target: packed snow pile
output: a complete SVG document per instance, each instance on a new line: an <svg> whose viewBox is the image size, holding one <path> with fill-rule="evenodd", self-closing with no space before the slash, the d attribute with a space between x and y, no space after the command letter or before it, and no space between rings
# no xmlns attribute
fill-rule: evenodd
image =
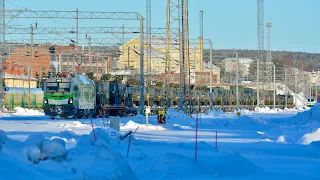
<svg viewBox="0 0 320 180"><path fill-rule="evenodd" d="M251 115L252 113L250 110L246 109L241 109L240 111L241 115Z"/></svg>
<svg viewBox="0 0 320 180"><path fill-rule="evenodd" d="M155 163L150 166L146 174L146 179L214 179L216 178L223 179L227 177L233 177L244 176L252 174L256 172L257 167L249 160L243 157L239 154L235 152L226 152L210 151L206 152L212 156L205 158L199 157L196 163L193 158L181 154L169 153L165 153L164 155L153 160ZM148 174L156 174L157 178L153 178L155 177ZM140 162L143 164L145 161Z"/></svg>
<svg viewBox="0 0 320 180"><path fill-rule="evenodd" d="M65 141L62 140L62 139L54 138L56 139L49 140L45 140L42 142L41 149L41 159L45 160L48 159L54 159L63 158L66 154Z"/></svg>
<svg viewBox="0 0 320 180"><path fill-rule="evenodd" d="M44 113L39 111L40 110L29 109L20 107L16 107L14 108L15 112L16 113L12 113L11 115L16 116L42 116L46 115Z"/></svg>
<svg viewBox="0 0 320 180"><path fill-rule="evenodd" d="M206 116L215 117L227 117L228 115L224 112L221 110L210 110L205 113Z"/></svg>
<svg viewBox="0 0 320 180"><path fill-rule="evenodd" d="M286 143L286 140L284 136L281 135L277 138L276 142L279 143Z"/></svg>
<svg viewBox="0 0 320 180"><path fill-rule="evenodd" d="M63 158L66 154L65 142L61 139L55 138L51 140L46 139L41 135L32 135L28 137L28 139L24 142L25 146L23 150L25 152L24 153L30 162L37 164L41 160L56 159Z"/></svg>
<svg viewBox="0 0 320 180"><path fill-rule="evenodd" d="M316 105L312 107L312 108L307 111L301 112L299 112L295 118L292 120L294 121L298 123L298 122L304 124L309 123L311 121L315 121L319 122L320 118L320 104L316 104Z"/></svg>
<svg viewBox="0 0 320 180"><path fill-rule="evenodd" d="M87 124L82 124L81 122L77 121L72 121L74 122L69 122L58 125L59 127L67 129L75 127L81 128L79 127L84 128L88 127L90 128L91 126Z"/></svg>
<svg viewBox="0 0 320 180"><path fill-rule="evenodd" d="M261 113L278 113L279 109L270 109L270 108L266 106L266 107L261 108L257 107L255 110L256 112Z"/></svg>
<svg viewBox="0 0 320 180"><path fill-rule="evenodd" d="M39 148L41 148L42 144L42 143L45 139L43 135L39 134L34 134L36 135L30 135L24 143L26 144L24 145L32 145L30 146L34 145L38 147Z"/></svg>
<svg viewBox="0 0 320 180"><path fill-rule="evenodd" d="M241 116L237 118L232 118L228 119L229 126L230 125L239 125L237 126L245 125L243 126L249 125L266 124L268 123L264 120L258 119L259 118L250 117L246 115L242 115L244 116Z"/></svg>
<svg viewBox="0 0 320 180"><path fill-rule="evenodd" d="M5 145L5 142L7 138L5 131L1 130L0 131L0 152L4 143Z"/></svg>
<svg viewBox="0 0 320 180"><path fill-rule="evenodd" d="M192 120L193 119L182 111L173 109L172 110L171 108L167 110L165 115L166 117L166 121L171 122L184 122Z"/></svg>
<svg viewBox="0 0 320 180"><path fill-rule="evenodd" d="M308 133L302 136L298 142L298 143L308 145L315 141L320 141L320 128L315 131L310 133Z"/></svg>
<svg viewBox="0 0 320 180"><path fill-rule="evenodd" d="M131 120L129 120L125 125L121 126L121 129L124 130L135 130L139 125L139 129L142 130L154 130L161 131L166 130L165 128L159 125L160 126L156 125L148 124L148 126L145 125L147 124L140 124L135 122Z"/></svg>
<svg viewBox="0 0 320 180"><path fill-rule="evenodd" d="M21 179L21 177L28 179L114 179L136 179L136 178L129 165L118 151L127 148L127 143L119 144L119 133L110 128L109 130L98 128L95 129L96 141L92 132L88 135L82 136L82 137L76 147L66 151L65 142L61 139L57 138L51 139L53 140L46 139L41 135L32 135L24 142L15 141L7 138L4 131L0 130L0 144L3 145L0 154L0 160L1 166L0 171L1 175L1 179Z"/></svg>

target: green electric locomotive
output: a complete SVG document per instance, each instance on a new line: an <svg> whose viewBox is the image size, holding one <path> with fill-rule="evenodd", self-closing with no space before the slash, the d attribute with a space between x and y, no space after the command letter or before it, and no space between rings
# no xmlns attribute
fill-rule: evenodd
<svg viewBox="0 0 320 180"><path fill-rule="evenodd" d="M76 74L71 75L67 73L61 73L54 77L50 77L44 84L43 89L44 91L43 108L46 115L52 118L60 117L61 118L70 118L89 117L95 115L95 104L96 98L95 85L93 81L89 79L86 75L82 75Z"/></svg>

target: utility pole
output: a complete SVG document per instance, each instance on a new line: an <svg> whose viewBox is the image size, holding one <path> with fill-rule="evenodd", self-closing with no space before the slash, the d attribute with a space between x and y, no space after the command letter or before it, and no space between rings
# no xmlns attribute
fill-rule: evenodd
<svg viewBox="0 0 320 180"><path fill-rule="evenodd" d="M0 41L2 41L2 43L0 44L4 45L5 43L5 23L6 25L5 16L5 0L0 0L0 19L1 17L0 22Z"/></svg>
<svg viewBox="0 0 320 180"><path fill-rule="evenodd" d="M76 42L77 40L76 45L76 46L78 50L79 40L79 18L78 14L79 16L79 11L77 7L76 12Z"/></svg>
<svg viewBox="0 0 320 180"><path fill-rule="evenodd" d="M260 65L260 61L258 57L257 62L257 107L261 106L260 105L260 91L259 93L260 89L260 69L259 71L260 67L259 69Z"/></svg>
<svg viewBox="0 0 320 180"><path fill-rule="evenodd" d="M5 4L5 0L0 0L0 36L1 46L2 46L0 50L0 109L1 113L3 110L3 106L4 90L3 84L4 78L3 61L5 61L6 57L5 39Z"/></svg>
<svg viewBox="0 0 320 180"><path fill-rule="evenodd" d="M203 72L203 38L204 40L203 33L203 11L200 11L200 58L199 56L200 63L199 61L200 67L200 71Z"/></svg>
<svg viewBox="0 0 320 180"><path fill-rule="evenodd" d="M273 76L274 86L273 101L273 106L274 110L275 108L276 104L275 106L276 100L276 76L275 71L276 67L274 63L272 63L273 65Z"/></svg>
<svg viewBox="0 0 320 180"><path fill-rule="evenodd" d="M285 108L287 108L288 92L287 89L287 72L286 68L284 68L285 74Z"/></svg>
<svg viewBox="0 0 320 180"><path fill-rule="evenodd" d="M297 107L297 90L298 92L297 85L297 72L295 72L295 107Z"/></svg>
<svg viewBox="0 0 320 180"><path fill-rule="evenodd" d="M128 69L130 69L130 47L128 45L127 51L128 49L127 56L128 54L128 59L127 66L128 64Z"/></svg>
<svg viewBox="0 0 320 180"><path fill-rule="evenodd" d="M314 90L314 96L315 94L314 98L315 96L315 102L318 103L317 100L317 83L316 85L317 80L314 81L314 87L315 85Z"/></svg>
<svg viewBox="0 0 320 180"><path fill-rule="evenodd" d="M238 109L239 106L239 59L237 51L236 53L236 105Z"/></svg>
<svg viewBox="0 0 320 180"><path fill-rule="evenodd" d="M146 0L146 36L147 36L146 38L148 46L146 50L147 54L147 57L149 61L148 62L148 70L151 76L151 68L152 70L151 65L152 65L151 62L151 32L152 21L151 16L152 9L151 8L151 0ZM150 75L149 79L151 77Z"/></svg>
<svg viewBox="0 0 320 180"><path fill-rule="evenodd" d="M311 84L311 80L309 83L309 99L311 104L311 102L312 94L311 96L312 92L311 94L312 89Z"/></svg>
<svg viewBox="0 0 320 180"><path fill-rule="evenodd" d="M92 59L91 54L92 56L91 47L91 36L89 36L89 56L90 68L90 72L93 72L92 65Z"/></svg>
<svg viewBox="0 0 320 180"><path fill-rule="evenodd" d="M145 19L140 19L140 114L143 115L144 113L144 31L143 27L144 25L143 20Z"/></svg>
<svg viewBox="0 0 320 180"><path fill-rule="evenodd" d="M29 55L28 62L28 104L30 109L31 107L31 89L30 91L31 85L30 79L31 75L31 66L30 62L33 57L34 53L33 44L34 35L33 30L34 30L32 24L30 28L31 30L31 51Z"/></svg>
<svg viewBox="0 0 320 180"><path fill-rule="evenodd" d="M211 40L209 41L210 45L210 110L213 110L213 99L212 88L213 90L212 86L213 80L212 78L213 74L213 66L212 68L213 64L213 56L212 58L213 54L213 46Z"/></svg>

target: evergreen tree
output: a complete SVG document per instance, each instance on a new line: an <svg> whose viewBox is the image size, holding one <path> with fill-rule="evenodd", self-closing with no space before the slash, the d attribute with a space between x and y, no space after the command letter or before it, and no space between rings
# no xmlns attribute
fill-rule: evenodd
<svg viewBox="0 0 320 180"><path fill-rule="evenodd" d="M111 76L111 74L103 74L100 79L102 81L106 81L110 80Z"/></svg>
<svg viewBox="0 0 320 180"><path fill-rule="evenodd" d="M250 63L249 67L248 80L251 81L255 81L257 76L257 62L255 59L254 61Z"/></svg>
<svg viewBox="0 0 320 180"><path fill-rule="evenodd" d="M88 72L86 73L85 73L88 78L92 80L96 79L94 77L94 73L92 72Z"/></svg>

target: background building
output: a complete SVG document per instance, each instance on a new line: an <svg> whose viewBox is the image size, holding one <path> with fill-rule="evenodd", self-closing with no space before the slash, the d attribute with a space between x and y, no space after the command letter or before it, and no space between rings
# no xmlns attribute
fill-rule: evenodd
<svg viewBox="0 0 320 180"><path fill-rule="evenodd" d="M145 74L153 75L153 80L159 80L163 81L165 77L166 55L166 38L159 36L157 37L153 36L151 43L151 48L145 43L149 41L145 39L144 48L144 68ZM125 70L127 69L136 71L140 69L140 40L141 39L137 38L132 39L122 46L118 47L121 54L119 58L119 69ZM208 79L210 78L210 66L200 60L202 54L200 49L200 45L201 41L199 39L197 47L190 47L189 56L190 61L191 83L194 84L199 84L201 80ZM170 57L168 77L170 82L175 83L180 83L180 60L179 43L172 39L171 45L169 57ZM220 83L220 68L213 65L213 78L215 84ZM151 63L149 57L146 56L148 49L151 49ZM201 75L201 78L197 77ZM187 68L185 68L187 73Z"/></svg>

